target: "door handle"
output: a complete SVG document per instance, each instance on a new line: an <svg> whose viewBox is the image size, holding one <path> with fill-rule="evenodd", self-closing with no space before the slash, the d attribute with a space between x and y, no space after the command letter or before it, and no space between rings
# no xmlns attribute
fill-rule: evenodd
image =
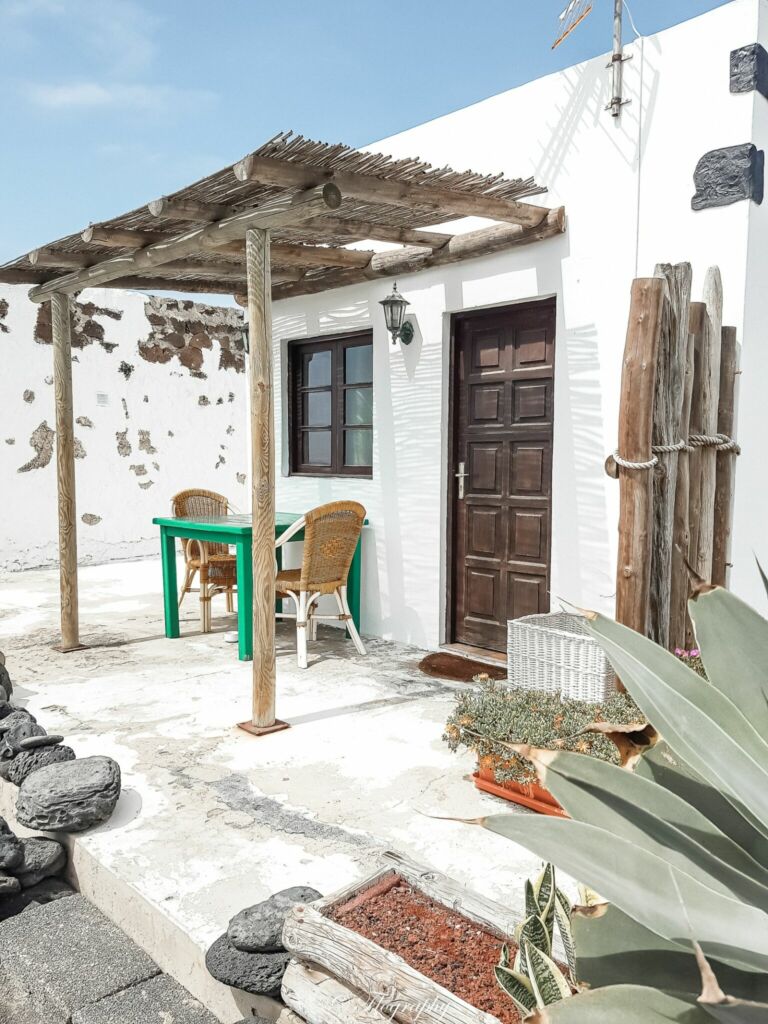
<svg viewBox="0 0 768 1024"><path fill-rule="evenodd" d="M459 482L458 495L459 501L465 498L465 480L469 475L465 470L466 462L458 462L458 471L455 475Z"/></svg>

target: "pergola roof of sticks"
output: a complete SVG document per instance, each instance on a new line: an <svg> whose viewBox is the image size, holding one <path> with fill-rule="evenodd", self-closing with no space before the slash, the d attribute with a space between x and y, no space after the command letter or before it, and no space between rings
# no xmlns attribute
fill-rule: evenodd
<svg viewBox="0 0 768 1024"><path fill-rule="evenodd" d="M393 277L493 253L562 233L565 229L565 209L551 209L523 201L545 191L532 180L435 168L417 159L399 159L281 133L236 164L142 207L51 243L0 267L0 282L32 285L29 295L34 302L51 301L54 352L62 637L61 650L79 648L74 448L69 295L91 287L234 294L248 310L250 334L250 392L252 431L253 595L253 713L245 728L259 734L285 726L275 720L274 519L275 514L271 318L271 300L303 295L381 277ZM474 216L496 221L492 226L454 234L426 227ZM366 240L395 243L400 247L379 253L346 245Z"/></svg>

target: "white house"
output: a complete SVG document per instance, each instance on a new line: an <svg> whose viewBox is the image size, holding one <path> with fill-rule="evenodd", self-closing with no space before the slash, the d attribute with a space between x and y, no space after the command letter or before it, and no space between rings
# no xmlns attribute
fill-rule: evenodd
<svg viewBox="0 0 768 1024"><path fill-rule="evenodd" d="M768 351L763 336L768 317L768 209L760 201L760 154L768 140L768 101L762 53L753 50L754 82L731 81L731 52L768 41L768 0L735 0L700 17L626 47L624 106L618 119L606 111L611 86L604 55L373 144L371 150L517 177L532 176L547 188L546 205L567 209L566 233L509 251L399 278L416 336L410 346L390 342L379 303L391 290L391 280L371 281L274 303L277 508L296 511L348 496L364 503L370 521L363 544L362 632L430 648L456 641L491 650L502 648L505 619L549 607L559 599L612 611L615 587L618 486L604 471L605 456L615 448L622 357L632 279L652 275L657 262L690 261L696 297L708 266L720 266L724 287L724 323L736 326L742 349L737 431L743 450L737 469L731 586L749 601L763 600L753 554L762 552L768 478L760 442L764 424L762 384L768 377ZM114 351L97 341L77 350L75 414L92 422L78 432L86 455L78 465L78 511L91 516L80 528L80 557L91 559L145 555L157 549L150 518L166 510L171 493L194 483L226 492L236 506L246 504L245 376L235 358L223 357L215 324L194 365L154 358L151 315L173 316L173 309L148 307L140 294L83 292ZM0 285L0 349L13 354L3 359L0 470L6 495L0 564L13 568L55 561L54 477L46 431L36 435L49 463L20 475L19 448L43 421L51 423L50 351L31 342L37 313L20 285ZM729 194L729 204L693 209L694 171L706 153L753 145L753 196ZM225 323L226 350L236 351L232 319ZM459 496L468 470L475 504ZM194 347L194 333L186 332L178 351ZM740 184L731 180L713 184L727 192Z"/></svg>

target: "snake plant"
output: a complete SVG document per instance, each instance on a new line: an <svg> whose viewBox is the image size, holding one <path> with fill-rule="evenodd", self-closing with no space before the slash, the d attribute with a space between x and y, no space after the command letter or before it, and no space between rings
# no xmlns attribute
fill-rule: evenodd
<svg viewBox="0 0 768 1024"><path fill-rule="evenodd" d="M501 988L512 998L521 1017L526 1018L530 1012L571 996L576 966L571 929L571 903L557 886L554 867L551 863L546 865L536 882L527 881L525 891L526 917L515 931L517 948L514 960L510 962L509 946L505 945L502 949L500 964L495 969L496 979ZM556 925L560 935L568 963L568 979L551 956Z"/></svg>
<svg viewBox="0 0 768 1024"><path fill-rule="evenodd" d="M596 613L588 616L588 632L600 643L632 698L660 735L654 746L634 759L633 771L572 752L525 748L524 753L535 765L540 778L573 820L500 814L481 820L484 827L521 844L601 894L606 902L573 909L572 926L581 992L572 998L533 1010L528 1019L539 1024L653 1024L674 1021L684 1024L755 1024L768 1021L768 622L733 594L704 585L689 605L707 679L648 639Z"/></svg>

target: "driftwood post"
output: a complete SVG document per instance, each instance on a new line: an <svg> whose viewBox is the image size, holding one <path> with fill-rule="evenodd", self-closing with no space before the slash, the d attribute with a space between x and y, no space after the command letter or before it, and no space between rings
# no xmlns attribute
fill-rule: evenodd
<svg viewBox="0 0 768 1024"><path fill-rule="evenodd" d="M716 480L714 506L714 534L711 582L726 587L731 529L731 513L736 450L724 450L716 452ZM734 427L735 384L738 360L738 349L736 327L723 327L722 334L719 401L717 427L718 433L732 438Z"/></svg>
<svg viewBox="0 0 768 1024"><path fill-rule="evenodd" d="M258 736L287 726L275 720L276 681L275 646L275 519L272 345L271 312L270 247L269 231L265 229L249 229L246 234L246 255L248 292L250 392L252 443L252 473L253 661L252 666L253 696L252 721L241 726Z"/></svg>
<svg viewBox="0 0 768 1024"><path fill-rule="evenodd" d="M688 326L692 271L689 263L675 265L661 264L655 267L655 276L666 282L662 329L659 342L653 410L653 446L674 446L681 441L680 427L689 330ZM649 616L649 636L666 649L669 643L672 559L675 501L678 471L678 451L656 453L659 461L653 475L653 532Z"/></svg>
<svg viewBox="0 0 768 1024"><path fill-rule="evenodd" d="M693 336L693 380L689 427L689 436L703 433L702 394L701 380L703 353L706 342L708 317L705 304L700 302L692 302L690 312L690 329ZM696 447L689 452L689 494L688 523L689 541L685 555L688 562L692 567L697 568L697 553L699 549L701 524L701 500L702 448ZM692 630L687 615L687 598L690 582L686 582L686 644L690 646L692 638Z"/></svg>
<svg viewBox="0 0 768 1024"><path fill-rule="evenodd" d="M56 454L59 534L61 651L71 651L80 648L78 587L73 407L71 347L70 301L67 295L55 293L51 298L56 433Z"/></svg>
<svg viewBox="0 0 768 1024"><path fill-rule="evenodd" d="M653 410L657 356L662 320L666 284L662 278L635 279L632 286L630 313L624 355L621 389L618 455L623 460L635 463L649 462L652 458ZM653 473L651 469L632 469L619 466L620 504L616 613L617 620L643 634L647 633L651 565Z"/></svg>
<svg viewBox="0 0 768 1024"><path fill-rule="evenodd" d="M690 536L689 513L690 485L690 452L687 448L679 452L675 496L670 588L670 610L668 643L671 648L684 646L686 637L687 605L690 587L686 562L689 552ZM687 340L683 395L679 427L680 439L687 439L690 429L694 376L694 335L689 333Z"/></svg>
<svg viewBox="0 0 768 1024"><path fill-rule="evenodd" d="M700 381L701 415L702 434L713 438L718 432L718 398L720 383L722 312L723 299L720 272L715 266L707 271L704 288L704 300L707 314L704 319L704 336L701 350ZM694 557L693 566L703 579L710 580L712 570L714 531L714 513L717 453L715 447L708 445L701 450L701 464L699 508L700 520L697 546L690 552Z"/></svg>

